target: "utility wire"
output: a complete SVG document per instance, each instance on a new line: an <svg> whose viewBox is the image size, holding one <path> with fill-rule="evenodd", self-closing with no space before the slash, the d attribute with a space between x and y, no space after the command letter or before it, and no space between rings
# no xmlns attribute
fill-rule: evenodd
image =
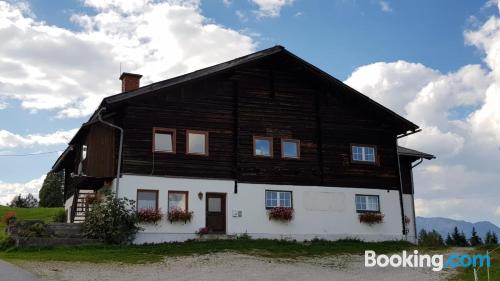
<svg viewBox="0 0 500 281"><path fill-rule="evenodd" d="M18 157L33 156L49 154L57 153L61 152L59 149L58 151L54 151L42 152L35 153L19 154L0 154L0 157Z"/></svg>

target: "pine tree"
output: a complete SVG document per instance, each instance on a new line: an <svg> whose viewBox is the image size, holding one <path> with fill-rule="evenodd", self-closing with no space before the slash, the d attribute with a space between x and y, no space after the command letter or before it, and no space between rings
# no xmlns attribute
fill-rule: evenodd
<svg viewBox="0 0 500 281"><path fill-rule="evenodd" d="M453 246L454 244L454 242L450 234L451 233L448 233L446 238L445 242L447 246Z"/></svg>
<svg viewBox="0 0 500 281"><path fill-rule="evenodd" d="M492 234L492 233L490 230L486 233L484 241L486 245L487 244L491 244Z"/></svg>
<svg viewBox="0 0 500 281"><path fill-rule="evenodd" d="M11 207L24 208L34 208L38 207L38 201L30 192L26 197L22 197L22 195L20 194L14 197L11 202L9 206Z"/></svg>
<svg viewBox="0 0 500 281"><path fill-rule="evenodd" d="M459 227L455 226L451 235L452 240L452 244L451 245L455 246L459 246L461 240L461 236L458 230L458 228Z"/></svg>
<svg viewBox="0 0 500 281"><path fill-rule="evenodd" d="M425 229L421 229L418 235L418 243L419 245L423 245L425 242L427 238L427 233Z"/></svg>
<svg viewBox="0 0 500 281"><path fill-rule="evenodd" d="M496 233L494 232L492 232L491 244L498 244L498 238Z"/></svg>
<svg viewBox="0 0 500 281"><path fill-rule="evenodd" d="M482 240L481 239L477 234L475 227L472 228L471 238L469 239L470 245L474 247L482 244Z"/></svg>
<svg viewBox="0 0 500 281"><path fill-rule="evenodd" d="M460 238L457 244L457 246L464 247L470 246L469 245L469 244L465 235L463 231L460 234Z"/></svg>

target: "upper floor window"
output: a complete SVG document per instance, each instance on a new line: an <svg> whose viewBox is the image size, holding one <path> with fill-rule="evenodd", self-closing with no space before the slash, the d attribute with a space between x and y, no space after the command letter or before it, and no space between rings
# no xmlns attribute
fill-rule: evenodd
<svg viewBox="0 0 500 281"><path fill-rule="evenodd" d="M186 153L189 154L204 155L208 155L208 132L204 131L189 131L189 129L186 133L187 138Z"/></svg>
<svg viewBox="0 0 500 281"><path fill-rule="evenodd" d="M299 140L289 139L282 139L282 148L281 146L282 152L282 158L291 158L296 159L300 158L300 142Z"/></svg>
<svg viewBox="0 0 500 281"><path fill-rule="evenodd" d="M254 156L272 157L273 153L273 142L272 137L254 137L253 142L254 152Z"/></svg>
<svg viewBox="0 0 500 281"><path fill-rule="evenodd" d="M85 160L87 157L87 153L88 149L87 145L82 145L81 161Z"/></svg>
<svg viewBox="0 0 500 281"><path fill-rule="evenodd" d="M169 191L168 194L168 207L169 211L175 209L179 209L183 211L187 211L188 209L188 192L186 191Z"/></svg>
<svg viewBox="0 0 500 281"><path fill-rule="evenodd" d="M137 193L137 210L146 209L158 209L158 190L138 190Z"/></svg>
<svg viewBox="0 0 500 281"><path fill-rule="evenodd" d="M265 202L266 208L285 207L291 208L292 206L292 192L290 191L282 191L266 190L265 198Z"/></svg>
<svg viewBox="0 0 500 281"><path fill-rule="evenodd" d="M153 152L175 153L176 141L176 133L175 129L155 128L153 130L154 135L153 138Z"/></svg>
<svg viewBox="0 0 500 281"><path fill-rule="evenodd" d="M351 146L352 152L352 160L362 162L375 163L376 155L376 151L374 146L369 146L353 145Z"/></svg>
<svg viewBox="0 0 500 281"><path fill-rule="evenodd" d="M377 195L356 195L355 197L356 209L358 212L378 212L380 211L379 200L379 196Z"/></svg>

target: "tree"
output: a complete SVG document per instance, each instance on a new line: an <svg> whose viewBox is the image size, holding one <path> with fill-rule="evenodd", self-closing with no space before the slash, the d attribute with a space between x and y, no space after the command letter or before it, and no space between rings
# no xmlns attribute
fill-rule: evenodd
<svg viewBox="0 0 500 281"><path fill-rule="evenodd" d="M481 239L477 234L475 227L472 228L471 238L469 239L470 245L474 247L482 244L482 240Z"/></svg>
<svg viewBox="0 0 500 281"><path fill-rule="evenodd" d="M452 239L446 239L447 243L447 245L452 246L465 247L469 245L466 237L462 230L462 232L458 232L458 228L459 227L455 226L450 238Z"/></svg>
<svg viewBox="0 0 500 281"><path fill-rule="evenodd" d="M43 207L62 207L64 203L63 187L64 177L63 172L52 172L48 173L39 192L40 206Z"/></svg>
<svg viewBox="0 0 500 281"><path fill-rule="evenodd" d="M435 230L434 230L427 232L423 229L419 232L419 236L418 243L419 245L424 246L439 247L444 246L444 242L442 236Z"/></svg>
<svg viewBox="0 0 500 281"><path fill-rule="evenodd" d="M38 207L38 200L30 193L25 197L24 197L20 194L14 197L9 205L10 207L25 208L34 208Z"/></svg>
<svg viewBox="0 0 500 281"><path fill-rule="evenodd" d="M448 233L446 239L445 243L446 243L447 246L453 246L454 244L454 242L450 234L451 233Z"/></svg>
<svg viewBox="0 0 500 281"><path fill-rule="evenodd" d="M490 230L486 234L484 242L486 244L498 244L498 238L495 232L494 232Z"/></svg>

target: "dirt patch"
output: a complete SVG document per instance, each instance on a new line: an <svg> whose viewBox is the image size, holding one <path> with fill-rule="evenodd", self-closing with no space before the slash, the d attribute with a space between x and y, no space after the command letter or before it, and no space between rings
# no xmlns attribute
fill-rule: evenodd
<svg viewBox="0 0 500 281"><path fill-rule="evenodd" d="M84 281L96 280L123 281L148 281L152 280L187 281L232 281L236 280L249 281L275 280L280 281L309 280L307 281L341 280L371 281L378 280L390 281L403 280L447 280L453 272L448 271L434 272L430 269L388 268L364 268L364 256L348 255L314 258L282 259L270 259L231 253L219 253L217 254L183 257L167 258L159 263L136 265L113 263L94 264L88 263L52 262L21 262L19 265L38 275L43 280L61 280Z"/></svg>

